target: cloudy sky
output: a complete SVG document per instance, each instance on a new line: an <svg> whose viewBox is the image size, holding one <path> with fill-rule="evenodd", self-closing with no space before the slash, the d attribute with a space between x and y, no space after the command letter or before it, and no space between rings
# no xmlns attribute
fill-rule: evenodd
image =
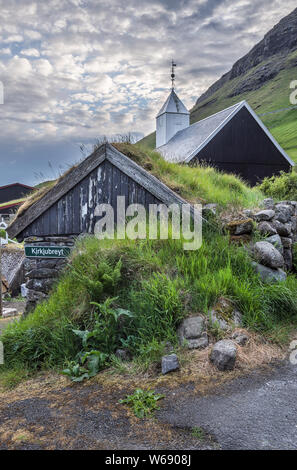
<svg viewBox="0 0 297 470"><path fill-rule="evenodd" d="M169 63L173 57L178 64L176 86L180 96L190 109L203 91L232 66L234 62L249 50L275 24L297 6L295 0L142 0L0 0L0 79L4 86L4 104L0 106L1 125L0 144L0 186L17 181L36 185L42 178L51 179L81 157L80 145L84 143L89 149L98 136L132 132L146 134L154 130L156 114L166 98L170 85Z"/></svg>

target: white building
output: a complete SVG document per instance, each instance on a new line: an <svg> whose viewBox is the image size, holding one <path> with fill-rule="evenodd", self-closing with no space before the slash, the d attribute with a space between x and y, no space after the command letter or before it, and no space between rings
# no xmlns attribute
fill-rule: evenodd
<svg viewBox="0 0 297 470"><path fill-rule="evenodd" d="M157 148L168 143L169 140L179 131L189 127L190 121L190 113L179 98L173 89L172 89L167 99L158 114L156 118L156 146Z"/></svg>

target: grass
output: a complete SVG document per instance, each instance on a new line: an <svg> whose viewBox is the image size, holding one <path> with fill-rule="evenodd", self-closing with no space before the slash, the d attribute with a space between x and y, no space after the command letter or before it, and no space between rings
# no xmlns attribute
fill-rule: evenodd
<svg viewBox="0 0 297 470"><path fill-rule="evenodd" d="M12 204L16 204L21 203L25 201L25 198L21 198L19 199L10 201L3 203L0 204L0 208L4 207L5 206Z"/></svg>
<svg viewBox="0 0 297 470"><path fill-rule="evenodd" d="M184 252L182 240L104 240L88 237L78 242L77 247L72 256L71 264L55 287L50 298L37 306L34 312L24 319L8 326L1 336L5 351L5 365L1 366L5 381L13 383L13 375L9 379L9 371L22 370L25 374L44 369L61 369L66 366L71 374L78 378L84 373L91 376L103 367L112 364L115 350L120 347L127 349L134 358L134 363L147 368L150 364L160 361L168 341L176 348L177 342L176 329L181 320L188 315L199 312L207 316L209 310L221 296L230 299L243 314L244 326L265 335L270 339L279 343L286 340L289 329L297 321L297 283L294 275L289 275L285 282L268 285L262 284L252 267L247 250L230 245L228 237L223 235L219 227L204 226L203 244L200 250ZM86 370L74 369L73 360Z"/></svg>
<svg viewBox="0 0 297 470"><path fill-rule="evenodd" d="M289 99L291 93L290 84L292 80L297 80L297 66L296 68L297 50L287 56L285 65L285 69L281 70L275 77L267 82L261 87L255 90L231 97L232 91L243 81L256 70L264 65L267 61L262 62L258 65L247 72L246 74L228 81L212 95L193 107L191 111L191 124L243 100L248 102L257 114L261 114L285 108L289 108L291 105ZM297 108L292 110L260 116L265 125L268 127L272 134L293 160L297 163ZM151 149L155 148L155 132L140 140L139 144Z"/></svg>
<svg viewBox="0 0 297 470"><path fill-rule="evenodd" d="M255 207L263 199L263 195L259 189L253 188L246 184L237 176L230 174L223 173L212 167L201 166L193 167L166 162L159 153L136 145L122 143L120 144L112 144L121 152L128 156L155 176L186 200L192 203L216 203L223 207L230 205L237 207Z"/></svg>

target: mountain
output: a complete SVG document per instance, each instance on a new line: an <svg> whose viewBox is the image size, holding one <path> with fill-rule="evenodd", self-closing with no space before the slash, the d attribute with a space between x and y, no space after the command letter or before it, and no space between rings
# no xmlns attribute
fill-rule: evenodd
<svg viewBox="0 0 297 470"><path fill-rule="evenodd" d="M297 162L297 109L292 106L289 99L291 92L290 83L297 79L297 7L293 12L284 18L266 34L262 40L247 54L236 62L230 71L224 75L199 97L191 112L191 123L195 122L236 103L245 99L250 104L286 151ZM141 143L150 147L154 147L155 141L155 132L142 139Z"/></svg>

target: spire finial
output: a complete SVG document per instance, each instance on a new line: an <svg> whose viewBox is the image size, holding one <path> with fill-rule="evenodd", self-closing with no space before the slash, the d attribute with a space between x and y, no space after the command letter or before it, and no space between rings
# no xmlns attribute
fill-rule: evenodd
<svg viewBox="0 0 297 470"><path fill-rule="evenodd" d="M174 90L175 75L174 71L174 67L176 67L176 64L172 58L171 71L171 76L172 86L172 90Z"/></svg>

